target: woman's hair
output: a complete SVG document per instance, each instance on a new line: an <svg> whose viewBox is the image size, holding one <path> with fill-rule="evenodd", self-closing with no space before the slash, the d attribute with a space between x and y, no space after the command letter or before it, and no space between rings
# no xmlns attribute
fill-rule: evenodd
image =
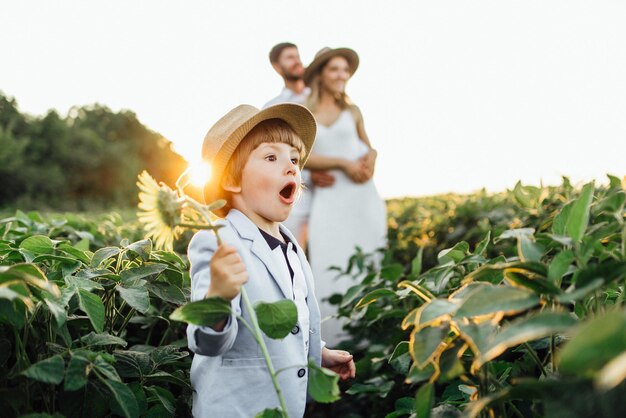
<svg viewBox="0 0 626 418"><path fill-rule="evenodd" d="M290 145L298 150L301 162L303 160L306 152L304 142L286 122L280 119L268 119L258 124L243 138L231 157L224 171L219 188L218 199L225 199L227 203L225 207L218 211L220 216L225 216L231 208L231 198L230 193L223 188L224 185L240 185L242 177L242 173L250 155L257 147L263 143L284 143Z"/></svg>
<svg viewBox="0 0 626 418"><path fill-rule="evenodd" d="M330 61L330 60L320 66L318 70L313 77L310 86L309 86L311 90L306 102L306 107L312 112L316 111L321 99L322 89L322 83L321 74ZM341 109L345 109L352 108L354 105L349 97L344 91L335 95L335 101Z"/></svg>

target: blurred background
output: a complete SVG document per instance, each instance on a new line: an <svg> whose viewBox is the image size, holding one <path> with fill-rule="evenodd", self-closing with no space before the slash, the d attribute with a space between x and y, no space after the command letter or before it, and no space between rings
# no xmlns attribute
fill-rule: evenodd
<svg viewBox="0 0 626 418"><path fill-rule="evenodd" d="M359 53L362 63L346 90L364 114L366 127L379 156L375 179L382 197L421 196L451 192L466 193L482 189L495 192L513 187L519 179L526 184L558 184L564 174L575 183L595 179L605 182L607 172L622 177L626 170L626 78L626 3L610 1L497 2L493 1L430 3L407 1L384 2L367 0L327 1L218 2L116 1L85 2L65 0L53 2L27 0L2 3L3 60L0 66L0 206L25 207L42 203L56 207L84 209L86 205L135 204L135 175L145 168L157 179L172 182L189 162L198 161L203 136L212 124L233 107L244 102L259 107L280 92L282 81L269 65L268 52L274 44L285 41L297 43L305 66L321 47L351 47Z"/></svg>

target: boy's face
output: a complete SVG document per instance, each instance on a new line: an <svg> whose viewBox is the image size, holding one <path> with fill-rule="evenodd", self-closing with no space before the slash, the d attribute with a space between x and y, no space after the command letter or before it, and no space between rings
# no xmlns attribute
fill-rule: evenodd
<svg viewBox="0 0 626 418"><path fill-rule="evenodd" d="M284 221L290 214L301 186L301 174L299 166L300 155L297 149L288 144L282 143L263 143L251 152L243 169L240 186L233 188L233 206L243 212L258 226L262 226Z"/></svg>

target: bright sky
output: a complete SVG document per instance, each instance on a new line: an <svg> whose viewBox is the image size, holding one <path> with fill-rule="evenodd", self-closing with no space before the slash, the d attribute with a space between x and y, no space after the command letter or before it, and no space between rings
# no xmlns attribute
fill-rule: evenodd
<svg viewBox="0 0 626 418"><path fill-rule="evenodd" d="M0 0L0 32L2 36L0 90L17 99L22 111L40 116L52 107L65 115L71 106L99 102L115 110L132 109L145 125L169 138L184 157L197 160L205 132L218 119L237 104L246 103L259 107L280 92L282 81L270 66L266 54L275 43L286 41L297 43L305 66L322 46L351 47L359 53L362 65L348 85L348 93L363 112L369 137L380 153L375 180L383 197L473 191L484 187L493 192L513 187L519 178L526 184L556 184L564 174L576 182L597 179L604 181L606 172L624 177L626 168L626 1L470 1L423 2L414 0L218 1L8 1Z"/></svg>

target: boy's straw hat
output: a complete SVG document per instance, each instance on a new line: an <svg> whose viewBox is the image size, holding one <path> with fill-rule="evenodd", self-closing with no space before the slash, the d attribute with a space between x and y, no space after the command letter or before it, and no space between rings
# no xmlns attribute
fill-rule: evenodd
<svg viewBox="0 0 626 418"><path fill-rule="evenodd" d="M202 150L203 160L211 163L211 179L205 184L204 193L204 199L208 203L216 199L223 173L233 153L244 137L256 126L263 121L271 119L280 119L288 124L304 143L305 149L304 157L300 162L301 169L308 157L315 139L316 131L316 125L314 117L307 108L301 105L289 103L283 103L260 110L250 105L240 105L233 109L215 123L209 130L204 139Z"/></svg>
<svg viewBox="0 0 626 418"><path fill-rule="evenodd" d="M336 56L342 56L347 60L352 74L355 73L359 65L359 58L357 53L353 50L349 48L339 48L333 49L326 47L318 51L313 60L305 70L303 77L305 84L310 85L315 74L332 58Z"/></svg>

